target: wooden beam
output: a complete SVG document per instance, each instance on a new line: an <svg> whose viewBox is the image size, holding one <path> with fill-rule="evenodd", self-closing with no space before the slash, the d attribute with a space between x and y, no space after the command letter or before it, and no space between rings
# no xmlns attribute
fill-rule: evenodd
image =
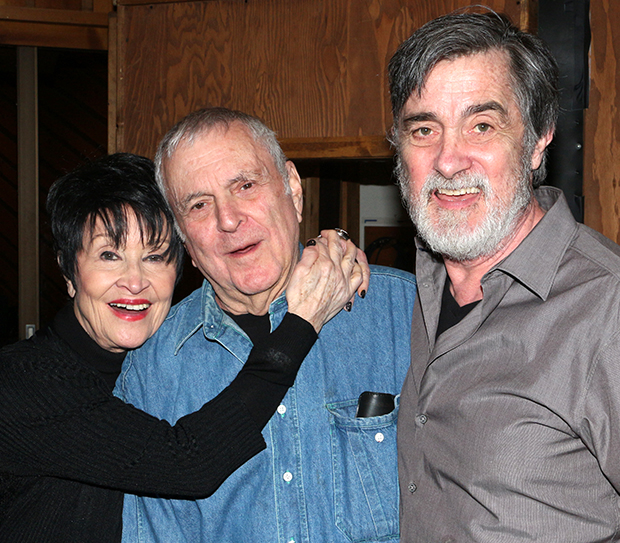
<svg viewBox="0 0 620 543"><path fill-rule="evenodd" d="M369 136L367 137L335 137L313 138L284 138L279 141L288 159L304 159L321 158L328 159L351 158L390 158L394 153L384 136Z"/></svg>
<svg viewBox="0 0 620 543"><path fill-rule="evenodd" d="M19 335L20 339L26 338L27 326L39 327L39 196L38 115L37 67L37 49L33 47L18 47L17 52L18 151L18 258L19 280L18 291Z"/></svg>
<svg viewBox="0 0 620 543"><path fill-rule="evenodd" d="M163 4L186 3L194 2L197 0L117 0L115 5L129 6L136 5L159 4ZM247 0L236 0L239 2L244 2Z"/></svg>
<svg viewBox="0 0 620 543"><path fill-rule="evenodd" d="M71 10L6 7L0 7L0 44L5 45L52 47L93 50L108 50L108 14L100 12L88 12Z"/></svg>

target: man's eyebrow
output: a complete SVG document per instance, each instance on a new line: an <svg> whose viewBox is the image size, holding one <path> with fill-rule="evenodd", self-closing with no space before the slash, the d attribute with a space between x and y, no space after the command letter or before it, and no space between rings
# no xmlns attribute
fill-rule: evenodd
<svg viewBox="0 0 620 543"><path fill-rule="evenodd" d="M248 171L242 170L233 178L228 181L225 186L228 187L235 185L235 184L250 181L259 177L260 177L260 172L256 171Z"/></svg>
<svg viewBox="0 0 620 543"><path fill-rule="evenodd" d="M228 188L236 184L254 180L262 177L262 172L258 171L241 171L234 177L225 182L224 188ZM177 208L182 212L184 212L193 200L202 198L211 195L204 191L196 191L187 195L181 200L177 202Z"/></svg>
<svg viewBox="0 0 620 543"><path fill-rule="evenodd" d="M503 120L507 121L509 116L507 110L498 102L494 101L491 101L480 104L477 104L470 106L464 111L463 118L488 111L497 111L501 116Z"/></svg>
<svg viewBox="0 0 620 543"><path fill-rule="evenodd" d="M184 212L192 200L203 197L207 195L204 191L197 191L187 195L181 200L176 202L176 206L179 211Z"/></svg>
<svg viewBox="0 0 620 543"><path fill-rule="evenodd" d="M415 113L407 116L403 118L402 123L405 128L412 124L423 122L433 122L438 121L437 117L434 113L430 112L421 112L419 113Z"/></svg>
<svg viewBox="0 0 620 543"><path fill-rule="evenodd" d="M474 104L465 109L461 118L466 118L473 115L487 111L497 111L501 116L504 121L508 121L508 113L505 107L496 101L491 101L480 104ZM419 113L414 113L403 118L402 123L404 128L406 128L410 125L422 122L439 122L435 113L429 112L421 112Z"/></svg>

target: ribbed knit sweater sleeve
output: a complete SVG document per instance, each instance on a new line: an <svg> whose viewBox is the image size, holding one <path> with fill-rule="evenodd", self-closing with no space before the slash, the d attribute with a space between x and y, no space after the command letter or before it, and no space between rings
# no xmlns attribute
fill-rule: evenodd
<svg viewBox="0 0 620 543"><path fill-rule="evenodd" d="M59 477L133 493L171 497L199 498L211 495L231 473L265 447L261 431L269 417L256 417L267 397L272 414L294 379L299 366L317 337L309 323L286 317L281 326L259 348L255 348L243 369L230 386L196 412L179 419L174 426L135 408L112 395L105 382L76 358L75 353L54 334L23 341L0 351L0 470L18 475ZM303 349L290 349L282 334L288 337L305 337ZM267 394L244 394L246 386L264 386Z"/></svg>

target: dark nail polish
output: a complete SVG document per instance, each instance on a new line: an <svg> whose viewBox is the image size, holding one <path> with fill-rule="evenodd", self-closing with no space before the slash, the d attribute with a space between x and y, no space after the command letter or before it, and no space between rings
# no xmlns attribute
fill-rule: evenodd
<svg viewBox="0 0 620 543"><path fill-rule="evenodd" d="M316 244L316 240L314 239L309 239L306 243L306 247L315 246Z"/></svg>
<svg viewBox="0 0 620 543"><path fill-rule="evenodd" d="M364 290L362 290L361 294L360 292L360 296L363 300L364 299L366 295L366 291Z"/></svg>
<svg viewBox="0 0 620 543"><path fill-rule="evenodd" d="M350 300L349 303L348 301L344 307L344 309L348 312L350 312L352 308L352 303Z"/></svg>

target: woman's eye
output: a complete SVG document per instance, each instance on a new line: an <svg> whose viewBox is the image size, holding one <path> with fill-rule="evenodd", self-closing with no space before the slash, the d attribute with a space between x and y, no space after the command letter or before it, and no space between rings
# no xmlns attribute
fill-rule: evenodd
<svg viewBox="0 0 620 543"><path fill-rule="evenodd" d="M160 262L164 261L164 259L163 255L159 254L151 254L153 255L148 255L146 258L147 261L152 262Z"/></svg>
<svg viewBox="0 0 620 543"><path fill-rule="evenodd" d="M103 251L100 256L102 260L106 260L111 261L116 260L118 259L118 255L111 251Z"/></svg>

